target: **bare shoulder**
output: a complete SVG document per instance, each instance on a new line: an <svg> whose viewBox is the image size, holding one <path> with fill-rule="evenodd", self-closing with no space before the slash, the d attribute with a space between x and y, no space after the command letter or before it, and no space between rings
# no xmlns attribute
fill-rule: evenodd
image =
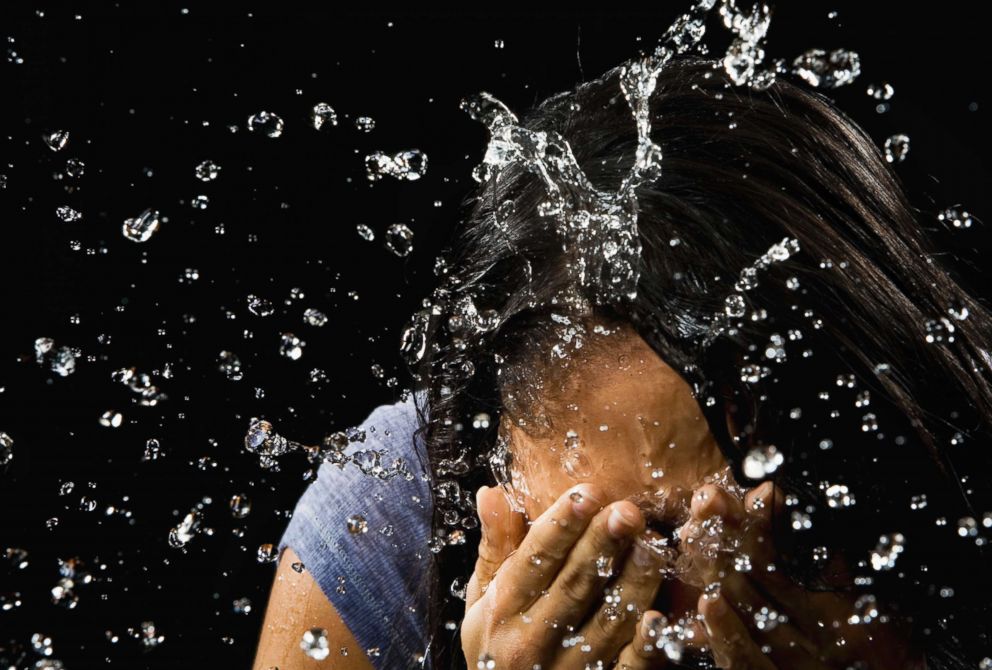
<svg viewBox="0 0 992 670"><path fill-rule="evenodd" d="M264 619L253 670L268 670L274 667L284 670L327 667L325 663L309 657L299 646L304 632L312 628L322 628L326 630L333 667L339 670L373 670L371 663L336 610L307 570L298 573L291 565L300 560L292 549L287 547L280 558ZM347 655L342 655L341 649L347 650Z"/></svg>

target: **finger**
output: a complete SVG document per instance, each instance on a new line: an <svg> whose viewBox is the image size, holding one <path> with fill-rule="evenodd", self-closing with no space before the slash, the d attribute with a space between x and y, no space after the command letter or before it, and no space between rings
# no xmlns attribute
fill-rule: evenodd
<svg viewBox="0 0 992 670"><path fill-rule="evenodd" d="M783 514L786 506L784 492L771 481L766 481L745 495L745 506L749 520L741 548L741 556L745 556L750 579L765 596L792 619L793 624L808 636L813 637L820 629L814 607L809 607L809 593L783 571L784 567L777 564L779 555L773 533L773 522Z"/></svg>
<svg viewBox="0 0 992 670"><path fill-rule="evenodd" d="M478 490L476 497L476 506L482 533L475 569L469 582L466 592L466 606L470 607L486 590L496 572L505 560L520 543L526 532L526 525L523 515L511 509L501 489L484 486Z"/></svg>
<svg viewBox="0 0 992 670"><path fill-rule="evenodd" d="M693 494L690 509L693 518L700 521L717 516L722 517L724 521L739 526L745 521L746 515L743 502L725 489L713 484L708 484L698 488Z"/></svg>
<svg viewBox="0 0 992 670"><path fill-rule="evenodd" d="M725 489L713 484L707 484L696 490L692 496L689 521L679 529L678 536L684 570L682 580L700 588L720 578L727 568L729 555L740 548L743 533L748 521L743 502Z"/></svg>
<svg viewBox="0 0 992 670"><path fill-rule="evenodd" d="M507 557L491 581L487 592L496 589L499 594L498 607L500 614L514 614L524 611L551 584L576 541L583 533L592 519L602 508L601 500L605 497L599 488L587 483L582 483L568 490L535 520L516 550Z"/></svg>
<svg viewBox="0 0 992 670"><path fill-rule="evenodd" d="M789 615L782 611L777 603L764 598L743 575L735 575L725 580L721 586L720 593L733 607L762 646L766 646L769 654L778 666L799 670L824 668L818 659L818 646L791 621Z"/></svg>
<svg viewBox="0 0 992 670"><path fill-rule="evenodd" d="M602 604L579 631L585 641L604 658L610 659L615 658L620 650L635 632L637 620L652 604L664 577L662 566L665 562L664 556L652 547L661 537L652 531L646 531L644 535L636 539L617 579L606 587Z"/></svg>
<svg viewBox="0 0 992 670"><path fill-rule="evenodd" d="M644 520L637 506L625 499L611 504L596 515L571 550L545 595L536 600L527 610L532 616L567 625L576 625L582 621L599 599L602 587L613 574L613 568L621 551L629 545L634 536L644 531Z"/></svg>
<svg viewBox="0 0 992 670"><path fill-rule="evenodd" d="M785 495L781 488L769 480L748 491L744 499L746 511L748 515L769 525L774 518L780 518L785 509Z"/></svg>
<svg viewBox="0 0 992 670"><path fill-rule="evenodd" d="M730 670L776 670L771 660L761 651L752 638L750 632L723 596L708 598L704 596L699 599L698 608L704 619L704 623L713 659L718 667Z"/></svg>
<svg viewBox="0 0 992 670"><path fill-rule="evenodd" d="M651 670L664 668L668 666L668 657L665 651L661 630L667 622L663 614L654 609L645 613L638 623L633 639L622 648L617 661L616 670Z"/></svg>

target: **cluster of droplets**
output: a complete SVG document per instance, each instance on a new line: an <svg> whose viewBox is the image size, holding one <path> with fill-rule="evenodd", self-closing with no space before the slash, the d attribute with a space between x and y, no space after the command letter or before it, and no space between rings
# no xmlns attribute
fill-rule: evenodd
<svg viewBox="0 0 992 670"><path fill-rule="evenodd" d="M897 532L883 535L880 535L878 543L875 548L870 554L870 563L872 568L877 571L883 571L892 570L896 565L897 560L899 556L905 549L906 539L903 534Z"/></svg>
<svg viewBox="0 0 992 670"><path fill-rule="evenodd" d="M483 161L473 172L474 179L481 182L487 181L512 164L519 164L540 178L548 196L538 206L538 216L552 218L568 254L575 258L572 268L574 282L570 289L591 288L600 302L610 302L619 296L636 297L640 244L636 226L635 188L650 176L659 174L660 150L646 137L645 125L649 123L645 103L642 107L635 97L649 95L654 85L654 77L639 63L624 71L623 82L624 91L632 105L645 108L637 124L642 137L634 167L618 193L600 191L590 182L576 160L568 143L559 134L530 130L519 125L517 117L500 101L484 91L462 100L461 107L474 119L486 125L491 136Z"/></svg>
<svg viewBox="0 0 992 670"><path fill-rule="evenodd" d="M356 428L335 432L325 437L320 445L308 446L288 439L278 434L268 420L252 418L244 439L245 450L258 456L262 468L277 471L279 458L293 451L302 451L314 469L323 463L330 463L342 468L351 465L358 468L363 474L383 480L388 480L398 476L410 481L413 477L404 458L389 459L387 450L361 449L346 453L350 445L366 443L366 434L364 430ZM311 479L315 473L312 468L306 476Z"/></svg>
<svg viewBox="0 0 992 670"><path fill-rule="evenodd" d="M34 346L36 361L39 365L45 365L58 376L65 377L75 372L77 360L82 354L80 349L66 346L56 347L54 339L46 337L36 339Z"/></svg>
<svg viewBox="0 0 992 670"><path fill-rule="evenodd" d="M702 339L703 346L707 346L720 335L731 330L735 319L743 318L747 312L746 292L751 291L759 285L759 273L774 264L787 261L800 251L799 241L795 238L786 237L774 244L752 263L741 270L738 278L734 285L734 291L725 298L723 310L716 313ZM764 370L749 363L747 368L742 373L742 378L748 381L753 377L759 378L764 376ZM777 355L770 358L778 359Z"/></svg>
<svg viewBox="0 0 992 670"><path fill-rule="evenodd" d="M366 174L369 182L379 181L386 175L400 180L415 181L423 177L427 168L427 155L418 149L408 149L397 152L392 155L379 151L366 155L365 160Z"/></svg>
<svg viewBox="0 0 992 670"><path fill-rule="evenodd" d="M79 597L77 590L80 586L85 586L93 583L93 577L85 568L81 560L77 558L59 559L58 580L51 590L51 598L53 603L68 609L73 609L78 605Z"/></svg>
<svg viewBox="0 0 992 670"><path fill-rule="evenodd" d="M135 396L134 401L143 406L155 406L169 397L152 382L151 376L145 373L139 373L134 367L121 368L113 372L111 376L113 381L123 384L129 388ZM171 376L167 368L161 374L166 377Z"/></svg>
<svg viewBox="0 0 992 670"><path fill-rule="evenodd" d="M680 662L683 658L687 645L692 644L695 637L695 627L696 617L695 613L690 612L672 621L663 615L650 621L648 626L647 637L654 649L662 652L667 659L676 663Z"/></svg>
<svg viewBox="0 0 992 670"><path fill-rule="evenodd" d="M466 531L478 526L478 518L471 493L463 489L456 479L444 479L435 482L432 486L434 493L434 506L442 521L442 527L436 531L429 541L429 548L432 553L438 553L447 546L457 546L466 543Z"/></svg>

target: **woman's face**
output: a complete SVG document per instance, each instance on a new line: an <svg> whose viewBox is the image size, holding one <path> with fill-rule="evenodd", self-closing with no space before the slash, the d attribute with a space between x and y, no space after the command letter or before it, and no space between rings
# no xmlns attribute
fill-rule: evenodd
<svg viewBox="0 0 992 670"><path fill-rule="evenodd" d="M578 349L555 385L546 384L542 390L552 401L544 411L552 429L532 434L509 418L501 429L509 441L517 492L530 519L536 518L566 490L580 481L596 482L611 500L677 489L691 489L705 477L727 466L688 383L660 357L629 325L595 337L610 339L587 354Z"/></svg>

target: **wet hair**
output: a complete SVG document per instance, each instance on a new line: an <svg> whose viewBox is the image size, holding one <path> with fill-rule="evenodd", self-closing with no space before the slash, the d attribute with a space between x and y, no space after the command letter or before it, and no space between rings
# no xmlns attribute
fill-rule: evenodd
<svg viewBox="0 0 992 670"><path fill-rule="evenodd" d="M651 137L662 149L662 175L637 189L640 263L636 297L593 307L599 315L631 324L662 359L686 378L738 482L749 482L742 468L751 449L773 444L786 460L769 476L789 494L785 523L775 525L786 573L809 588L826 588L819 546L847 557L854 579L848 588L877 596L881 611L908 620L931 668L974 668L988 645L990 582L982 521L990 523L989 440L992 397L989 311L942 262L921 221L936 215L912 207L896 174L871 138L825 95L782 76L764 91L733 86L718 61L685 55L663 67L650 101ZM417 352L411 362L433 481L433 567L429 617L434 668L465 667L457 627L465 608L459 593L473 570L479 537L473 506L477 487L497 484L489 460L498 448L502 366L516 351L558 336L549 324L569 306L554 303L572 277L556 227L537 210L546 195L542 181L518 164L509 164L469 196L440 270L442 281L412 322L403 346ZM635 158L637 132L615 70L549 98L521 117L520 125L536 131L557 132L567 141L589 180L599 189L616 191ZM800 251L758 272L732 327L704 346L693 336L724 310L741 272L783 239L795 239ZM854 505L829 504L824 484L846 485ZM729 435L725 417L731 412L741 433Z"/></svg>

